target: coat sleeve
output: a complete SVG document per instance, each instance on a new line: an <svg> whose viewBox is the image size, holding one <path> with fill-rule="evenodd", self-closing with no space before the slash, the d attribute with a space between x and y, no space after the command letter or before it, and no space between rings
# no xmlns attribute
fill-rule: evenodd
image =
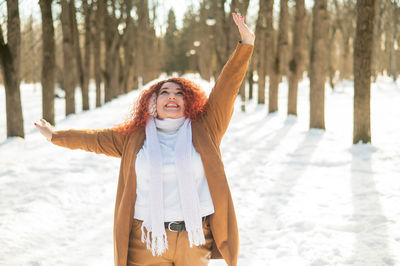
<svg viewBox="0 0 400 266"><path fill-rule="evenodd" d="M108 156L121 157L126 136L111 129L95 130L79 130L72 129L68 130L64 130L58 131L53 132L51 142L59 146L71 149L79 149L100 154L104 154Z"/></svg>
<svg viewBox="0 0 400 266"><path fill-rule="evenodd" d="M234 104L238 91L246 72L253 50L253 46L240 43L238 43L237 47L223 68L216 82L214 87L210 93L206 109L205 120L218 143L220 142L228 126L233 113Z"/></svg>

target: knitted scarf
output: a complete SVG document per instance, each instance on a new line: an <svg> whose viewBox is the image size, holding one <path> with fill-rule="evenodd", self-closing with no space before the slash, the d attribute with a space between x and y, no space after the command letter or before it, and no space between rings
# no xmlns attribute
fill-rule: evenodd
<svg viewBox="0 0 400 266"><path fill-rule="evenodd" d="M154 255L161 255L168 247L167 237L164 225L164 218L163 195L162 157L161 150L157 134L157 128L170 130L174 128L178 130L175 148L175 160L176 172L178 180L180 200L186 229L188 236L190 247L194 246L205 245L205 240L202 228L202 218L200 212L200 204L195 182L194 177L193 170L190 166L192 161L192 148L193 150L191 123L190 119L184 117L176 119L167 119L159 120L151 117L147 123L146 128L146 157L147 161L150 165L149 170L150 183L148 213L144 220L141 228L142 232L141 241L147 243L147 249L151 250ZM147 235L144 230L146 228Z"/></svg>

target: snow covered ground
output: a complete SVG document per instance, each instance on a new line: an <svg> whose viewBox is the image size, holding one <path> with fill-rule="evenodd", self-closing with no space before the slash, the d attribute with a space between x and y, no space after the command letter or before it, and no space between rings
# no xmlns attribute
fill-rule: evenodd
<svg viewBox="0 0 400 266"><path fill-rule="evenodd" d="M299 117L286 117L287 83L281 83L279 103L282 111L268 116L266 107L249 101L246 114L240 111L240 101L236 101L236 110L221 147L226 170L236 208L240 234L240 250L239 265L307 266L344 265L371 266L400 265L400 84L382 77L372 87L372 145L352 145L352 82L340 83L335 91L326 90L326 131L308 129L309 116L308 105L308 80L302 81L299 91ZM25 140L16 138L6 140L4 88L0 91L0 266L23 265L37 266L58 265L113 265L112 231L113 212L119 164L119 160L82 151L72 151L49 144L35 129L32 123L41 117L41 97L40 86L22 85L22 94L26 136ZM56 129L79 128L108 128L123 119L130 105L137 96L137 91L108 103L101 108L65 117L63 99L56 100ZM192 76L205 89L210 89L210 84ZM225 265L222 261L211 261L210 266ZM77 92L78 106L80 97Z"/></svg>

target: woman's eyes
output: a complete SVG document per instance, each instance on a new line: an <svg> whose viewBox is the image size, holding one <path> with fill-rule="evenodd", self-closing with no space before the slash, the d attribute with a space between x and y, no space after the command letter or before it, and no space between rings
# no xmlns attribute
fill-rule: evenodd
<svg viewBox="0 0 400 266"><path fill-rule="evenodd" d="M180 95L184 96L182 95L184 95L183 92L180 91L175 94ZM163 91L159 94L168 94L168 91Z"/></svg>

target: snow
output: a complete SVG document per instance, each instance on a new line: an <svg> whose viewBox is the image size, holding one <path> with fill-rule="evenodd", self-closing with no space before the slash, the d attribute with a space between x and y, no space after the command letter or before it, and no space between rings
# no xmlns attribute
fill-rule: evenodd
<svg viewBox="0 0 400 266"><path fill-rule="evenodd" d="M222 155L237 214L240 236L239 265L293 265L297 266L354 265L366 266L389 265L400 265L400 139L397 134L400 130L400 82L394 83L388 78L382 77L372 84L371 108L372 144L352 144L353 82L341 82L334 91L326 87L326 131L309 129L309 80L302 81L299 88L298 117L286 116L287 82L281 83L279 99L280 111L267 116L267 107L248 101L246 113L241 112L239 99L229 128L221 145ZM26 138L6 138L4 89L0 89L0 193L0 266L23 265L41 266L50 265L113 265L112 223L119 164L119 159L78 151L73 151L49 144L32 125L41 117L41 98L40 85L23 84L21 88ZM81 128L103 128L110 127L123 120L139 92L134 92L120 97L100 108L82 112L80 108L80 94L77 90L77 114L65 117L63 99L56 99L56 129ZM211 84L194 76L189 76L209 92ZM221 260L212 260L210 266L225 265ZM91 107L94 106L94 90L91 86Z"/></svg>

